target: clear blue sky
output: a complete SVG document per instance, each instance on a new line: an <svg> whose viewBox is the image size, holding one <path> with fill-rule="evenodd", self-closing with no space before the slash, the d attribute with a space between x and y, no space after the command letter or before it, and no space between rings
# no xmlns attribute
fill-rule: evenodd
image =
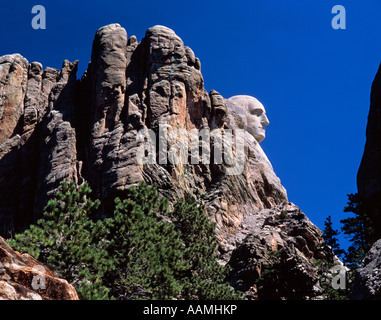
<svg viewBox="0 0 381 320"><path fill-rule="evenodd" d="M106 24L117 22L127 30L128 35L135 35L141 40L147 28L159 24L172 28L195 53L201 60L206 90L216 89L225 97L240 94L254 95L265 105L270 121L263 147L288 193L290 201L296 203L318 227L323 228L323 222L328 215L332 216L336 228L340 227L339 220L345 217L343 210L347 200L346 193L356 193L356 176L364 148L366 123L369 107L370 86L381 61L381 0L350 1L338 0L294 1L257 0L243 1L189 1L149 0L67 1L53 0L6 1L0 0L1 16L1 38L0 55L19 52L30 61L39 61L45 66L60 68L64 59L79 60L79 76L84 72L90 59L92 41L96 30ZM47 13L47 30L34 30L31 26L31 8L36 4L44 5ZM346 30L334 30L331 26L332 15L331 10L336 3L346 7Z"/></svg>

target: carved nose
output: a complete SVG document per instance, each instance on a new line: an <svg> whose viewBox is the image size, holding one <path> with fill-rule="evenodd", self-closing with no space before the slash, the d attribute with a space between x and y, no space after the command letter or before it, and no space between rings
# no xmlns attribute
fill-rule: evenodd
<svg viewBox="0 0 381 320"><path fill-rule="evenodd" d="M265 114L261 122L262 126L264 126L264 127L268 125L269 125L269 121L266 115Z"/></svg>

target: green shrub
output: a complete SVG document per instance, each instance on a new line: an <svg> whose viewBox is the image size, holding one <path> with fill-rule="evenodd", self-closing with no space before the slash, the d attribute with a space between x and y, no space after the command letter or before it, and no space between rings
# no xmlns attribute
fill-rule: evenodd
<svg viewBox="0 0 381 320"><path fill-rule="evenodd" d="M91 215L100 205L99 199L94 201L87 197L92 193L86 182L78 188L72 183L61 183L61 188L48 203L42 218L23 233L15 235L14 239L9 240L9 244L19 251L29 253L74 285L82 299L232 299L242 298L224 280L228 270L218 263L217 242L214 233L214 226L205 214L205 208L189 196L175 203L173 211L169 211L169 200L159 197L156 187L149 186L142 182L136 187L129 188L123 200L116 198L114 214L109 218L98 220L92 219Z"/></svg>
<svg viewBox="0 0 381 320"><path fill-rule="evenodd" d="M109 254L114 260L114 264L117 272L107 273L104 278L113 295L119 299L174 299L181 293L183 286L180 274L189 267L189 263L184 260L183 247L179 232L175 230L173 224L163 220L163 216L168 213L168 202L165 198L159 199L156 188L148 186L144 183L140 183L138 187L133 187L129 189L125 200L115 199L116 207L112 218L105 219L105 224L108 230L109 245L108 250Z"/></svg>
<svg viewBox="0 0 381 320"><path fill-rule="evenodd" d="M55 197L49 201L43 214L43 218L38 220L36 225L32 225L25 232L15 235L14 239L8 241L11 246L21 252L27 252L56 272L61 277L78 287L83 280L91 281L103 276L103 271L109 268L109 261L102 242L106 231L101 221L94 222L89 216L101 205L98 200L93 201L87 197L92 193L86 182L77 188L73 182L69 183L63 182Z"/></svg>
<svg viewBox="0 0 381 320"><path fill-rule="evenodd" d="M211 222L205 213L205 207L190 196L188 194L184 199L180 199L175 205L170 217L173 219L177 229L181 232L181 237L185 246L184 251L184 259L190 263L190 267L185 274L183 278L184 287L182 295L184 299L204 299L208 300L225 299L242 299L242 295L234 291L230 285L223 283L229 271L228 267L223 266L218 263L217 242L215 235L215 224Z"/></svg>

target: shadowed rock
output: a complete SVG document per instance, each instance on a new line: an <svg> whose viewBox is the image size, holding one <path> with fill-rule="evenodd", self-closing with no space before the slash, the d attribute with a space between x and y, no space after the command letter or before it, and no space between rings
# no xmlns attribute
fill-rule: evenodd
<svg viewBox="0 0 381 320"><path fill-rule="evenodd" d="M364 152L358 172L357 179L358 193L366 205L366 210L372 220L373 225L376 230L375 236L376 240L381 237L381 67L380 67L372 84L370 100L370 106L366 131L366 142Z"/></svg>

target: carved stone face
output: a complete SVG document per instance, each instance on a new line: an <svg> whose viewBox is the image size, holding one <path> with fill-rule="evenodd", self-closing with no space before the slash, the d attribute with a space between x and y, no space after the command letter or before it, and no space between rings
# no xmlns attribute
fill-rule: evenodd
<svg viewBox="0 0 381 320"><path fill-rule="evenodd" d="M233 106L233 109L237 116L239 116L242 120L242 127L254 136L257 141L260 142L264 140L265 136L265 128L269 123L264 106L255 98L251 96L241 95L233 96L226 101Z"/></svg>

